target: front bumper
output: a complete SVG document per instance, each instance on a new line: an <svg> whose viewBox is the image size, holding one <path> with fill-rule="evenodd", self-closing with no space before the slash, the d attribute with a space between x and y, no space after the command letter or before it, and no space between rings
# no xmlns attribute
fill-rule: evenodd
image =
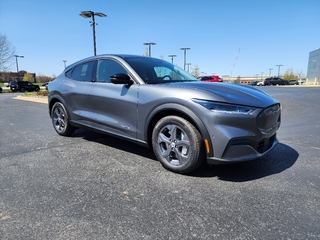
<svg viewBox="0 0 320 240"><path fill-rule="evenodd" d="M279 103L263 109L258 109L252 114L244 116L231 114L229 116L225 115L219 115L211 116L211 126L214 126L209 133L211 137L212 147L211 145L212 150L210 154L207 154L207 162L210 164L225 163L240 162L253 160L261 157L274 148L279 142L276 136L276 133L280 126L281 118L281 107Z"/></svg>
<svg viewBox="0 0 320 240"><path fill-rule="evenodd" d="M249 161L257 159L261 157L270 151L277 146L279 142L275 134L270 138L268 138L264 139L257 143L250 142L246 142L234 144L232 144L226 148L226 150L222 158L212 157L207 157L207 160L208 164L212 164L216 165L219 164L232 163Z"/></svg>

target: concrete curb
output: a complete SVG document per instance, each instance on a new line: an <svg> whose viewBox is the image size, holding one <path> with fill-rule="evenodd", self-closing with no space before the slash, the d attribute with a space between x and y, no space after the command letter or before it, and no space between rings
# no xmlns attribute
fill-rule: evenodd
<svg viewBox="0 0 320 240"><path fill-rule="evenodd" d="M19 95L21 96L17 96L12 99L20 100L29 101L41 103L48 104L48 97L33 97L23 96Z"/></svg>

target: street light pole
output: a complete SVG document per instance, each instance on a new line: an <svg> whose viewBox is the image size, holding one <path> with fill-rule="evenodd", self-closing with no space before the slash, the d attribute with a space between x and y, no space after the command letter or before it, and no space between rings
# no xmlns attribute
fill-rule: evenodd
<svg viewBox="0 0 320 240"><path fill-rule="evenodd" d="M192 50L189 48L181 48L179 49L184 51L184 69L185 71L186 63L186 50Z"/></svg>
<svg viewBox="0 0 320 240"><path fill-rule="evenodd" d="M187 73L188 72L189 74L189 65L190 67L191 63L186 63L186 64L188 67Z"/></svg>
<svg viewBox="0 0 320 240"><path fill-rule="evenodd" d="M278 78L280 75L280 67L284 65L276 65L278 68Z"/></svg>
<svg viewBox="0 0 320 240"><path fill-rule="evenodd" d="M171 57L172 63L173 65L173 58L178 56L176 55L168 55L168 57Z"/></svg>
<svg viewBox="0 0 320 240"><path fill-rule="evenodd" d="M157 44L153 42L149 42L147 43L143 43L143 45L149 46L148 51L148 56L151 57L151 45L155 45Z"/></svg>
<svg viewBox="0 0 320 240"><path fill-rule="evenodd" d="M274 69L270 68L268 69L269 71L269 77L271 77L271 71Z"/></svg>
<svg viewBox="0 0 320 240"><path fill-rule="evenodd" d="M63 60L64 64L64 68L66 68L66 64L67 60Z"/></svg>
<svg viewBox="0 0 320 240"><path fill-rule="evenodd" d="M91 16L92 20L90 23L93 29L93 35L94 51L94 56L96 56L96 44L95 27L96 23L95 22L95 18L94 16L104 17L108 16L103 13L99 12L87 11L82 11L79 15L85 18L90 18Z"/></svg>
<svg viewBox="0 0 320 240"><path fill-rule="evenodd" d="M17 76L18 82L20 80L19 73L18 60L17 59L20 58L24 58L24 56L14 55L15 59L16 58L16 64L17 72Z"/></svg>

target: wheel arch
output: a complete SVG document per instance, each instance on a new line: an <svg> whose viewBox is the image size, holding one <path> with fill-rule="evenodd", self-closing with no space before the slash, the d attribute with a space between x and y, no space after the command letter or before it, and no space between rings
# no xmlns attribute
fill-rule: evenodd
<svg viewBox="0 0 320 240"><path fill-rule="evenodd" d="M53 107L56 102L61 102L65 107L68 114L69 116L69 112L63 99L64 98L62 98L58 95L53 95L55 96L50 96L48 103L49 113L50 118L51 116L51 112Z"/></svg>
<svg viewBox="0 0 320 240"><path fill-rule="evenodd" d="M150 114L146 122L145 130L145 139L146 139L149 146L151 147L152 137L152 131L158 121L162 118L168 116L178 116L183 118L190 122L197 129L201 135L203 139L207 139L209 142L209 146L213 145L211 141L210 136L205 126L198 116L192 111L188 108L184 106L177 104L173 104L168 103L160 106L154 109ZM213 156L213 149L210 147L210 153L206 152L207 156Z"/></svg>

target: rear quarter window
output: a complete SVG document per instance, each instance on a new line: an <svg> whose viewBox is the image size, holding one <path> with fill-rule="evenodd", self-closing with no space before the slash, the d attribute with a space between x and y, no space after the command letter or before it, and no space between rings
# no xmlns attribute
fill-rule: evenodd
<svg viewBox="0 0 320 240"><path fill-rule="evenodd" d="M87 62L74 67L73 69L69 70L66 74L66 76L75 80L80 81L89 81L93 80L93 74L95 65L95 61L89 61L91 62Z"/></svg>

